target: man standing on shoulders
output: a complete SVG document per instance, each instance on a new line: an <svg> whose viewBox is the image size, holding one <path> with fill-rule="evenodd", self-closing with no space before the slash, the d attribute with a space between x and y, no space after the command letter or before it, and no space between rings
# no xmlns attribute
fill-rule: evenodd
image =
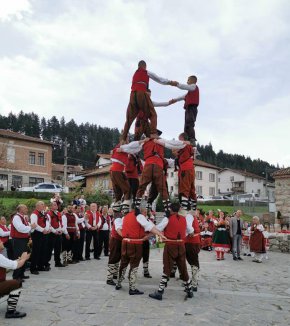
<svg viewBox="0 0 290 326"><path fill-rule="evenodd" d="M7 304L7 311L4 318L21 318L26 316L26 313L16 311L16 308L21 292L20 288L22 283L20 280L6 280L6 269L19 270L24 266L25 262L29 259L30 255L26 252L22 253L21 257L16 260L10 260L4 256L3 256L2 252L4 249L4 245L0 239L0 297L5 296L3 295L8 295Z"/></svg>
<svg viewBox="0 0 290 326"><path fill-rule="evenodd" d="M242 214L241 210L238 210L235 215L231 218L230 223L230 235L232 239L232 248L233 260L244 260L240 257L242 241L242 236L243 220L240 218Z"/></svg>
<svg viewBox="0 0 290 326"><path fill-rule="evenodd" d="M12 239L12 245L13 249L14 259L18 259L22 254L28 250L28 243L30 235L31 230L35 229L37 225L34 223L29 226L29 224L24 216L27 215L28 209L26 205L20 204L16 210L16 214L12 217L11 228L11 233L10 235ZM13 279L18 279L22 280L30 278L24 275L25 268L23 265L13 271Z"/></svg>
<svg viewBox="0 0 290 326"><path fill-rule="evenodd" d="M196 144L195 123L198 111L199 99L199 89L197 85L196 86L197 81L197 77L193 75L188 77L187 84L181 84L177 82L173 81L170 84L179 88L180 89L189 91L188 93L180 97L173 100L174 101L179 101L184 100L185 117L184 132L188 135L189 139L193 146L197 145Z"/></svg>

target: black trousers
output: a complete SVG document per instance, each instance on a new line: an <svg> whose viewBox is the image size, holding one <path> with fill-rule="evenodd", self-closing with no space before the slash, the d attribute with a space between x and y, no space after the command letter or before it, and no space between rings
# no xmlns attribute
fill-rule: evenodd
<svg viewBox="0 0 290 326"><path fill-rule="evenodd" d="M85 231L86 230L82 229L80 231L80 237L77 241L77 246L78 256L78 260L83 259L83 253L85 237Z"/></svg>
<svg viewBox="0 0 290 326"><path fill-rule="evenodd" d="M22 254L23 252L27 252L28 250L27 243L28 245L28 238L23 238L25 239L19 238L14 238L13 240L12 238L12 243L14 258L14 260L18 259ZM13 279L19 279L23 278L25 269L25 263L21 268L14 270L13 275Z"/></svg>
<svg viewBox="0 0 290 326"><path fill-rule="evenodd" d="M197 106L198 105L189 105L185 110L185 119L184 132L187 133L189 140L196 140L195 135L195 123L198 111Z"/></svg>
<svg viewBox="0 0 290 326"><path fill-rule="evenodd" d="M104 255L107 256L109 255L109 239L110 231L108 230L103 230L99 231L99 246L98 257L102 255L101 254L104 246Z"/></svg>
<svg viewBox="0 0 290 326"><path fill-rule="evenodd" d="M86 234L85 239L86 243L85 248L85 256L86 258L90 258L90 247L92 239L93 239L94 251L94 258L98 258L99 250L99 232L96 230L86 230Z"/></svg>
<svg viewBox="0 0 290 326"><path fill-rule="evenodd" d="M47 245L48 235L45 235L41 232L35 230L31 235L32 241L32 246L31 261L30 270L33 271L40 269L41 269L46 265L47 255Z"/></svg>
<svg viewBox="0 0 290 326"><path fill-rule="evenodd" d="M150 249L150 245L149 240L145 240L147 241L143 241L143 246L142 244L143 249L142 253L143 263L145 263L149 262Z"/></svg>
<svg viewBox="0 0 290 326"><path fill-rule="evenodd" d="M62 242L62 235L57 235L53 233L50 233L48 236L47 255L47 260L46 264L48 264L50 262L52 255L52 251L54 251L54 258L55 264L60 264L61 262L60 257Z"/></svg>
<svg viewBox="0 0 290 326"><path fill-rule="evenodd" d="M63 251L67 251L67 252L71 251L72 253L72 259L74 260L78 260L77 241L78 240L75 233L68 233L70 237L70 239L66 239L65 235L63 235L63 239L62 243L63 247Z"/></svg>
<svg viewBox="0 0 290 326"><path fill-rule="evenodd" d="M12 239L10 239L4 244L4 248L5 247L7 251L7 255L8 259L13 260L14 258L13 250Z"/></svg>
<svg viewBox="0 0 290 326"><path fill-rule="evenodd" d="M130 198L134 198L132 199L135 200L137 192L139 185L139 179L137 178L128 178L128 180L130 187Z"/></svg>

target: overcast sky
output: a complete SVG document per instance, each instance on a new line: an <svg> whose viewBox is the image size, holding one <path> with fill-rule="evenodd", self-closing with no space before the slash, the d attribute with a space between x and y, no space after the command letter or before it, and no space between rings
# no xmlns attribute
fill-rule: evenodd
<svg viewBox="0 0 290 326"><path fill-rule="evenodd" d="M67 121L74 119L77 123L86 122L122 129L129 97L132 76L140 59L147 60L147 69L163 77L185 83L189 75L197 75L201 96L196 131L198 142L205 145L211 142L214 149L262 159L274 164L290 166L290 0L280 0L133 0L0 0L0 113L34 112L47 118L64 116ZM179 102L167 108L157 108L159 129L163 130L164 139L176 137L183 130L184 116L183 103ZM151 81L152 100L163 101L184 94L182 90L169 86L163 86Z"/></svg>

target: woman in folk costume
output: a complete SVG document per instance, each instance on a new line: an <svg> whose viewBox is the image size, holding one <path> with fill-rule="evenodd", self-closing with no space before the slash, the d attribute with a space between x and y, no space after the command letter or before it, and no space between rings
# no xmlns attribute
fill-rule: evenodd
<svg viewBox="0 0 290 326"><path fill-rule="evenodd" d="M265 241L263 233L264 232L264 228L262 224L260 224L260 221L258 216L254 216L252 222L251 228L250 245L250 251L254 253L254 257L253 262L261 263L264 256L266 252L265 245Z"/></svg>
<svg viewBox="0 0 290 326"><path fill-rule="evenodd" d="M251 256L249 242L250 240L251 226L250 227L246 221L244 225L245 229L242 236L242 245L244 253L244 256Z"/></svg>
<svg viewBox="0 0 290 326"><path fill-rule="evenodd" d="M213 242L212 246L215 248L216 254L216 259L219 260L224 260L224 253L229 251L230 249L230 243L227 229L226 225L226 221L223 212L220 212L219 216L219 220L214 234L213 237Z"/></svg>

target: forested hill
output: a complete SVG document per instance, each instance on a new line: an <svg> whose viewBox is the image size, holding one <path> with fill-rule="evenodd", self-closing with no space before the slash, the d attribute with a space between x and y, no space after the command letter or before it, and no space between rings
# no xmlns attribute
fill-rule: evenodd
<svg viewBox="0 0 290 326"><path fill-rule="evenodd" d="M102 127L96 124L88 123L76 124L74 120L67 122L63 117L59 120L54 116L50 119L41 118L36 113L23 113L22 111L17 115L10 113L7 117L0 115L0 128L22 133L29 136L37 137L54 142L55 144L53 151L53 163L63 163L64 147L64 140L67 139L68 145L68 164L81 164L85 167L92 167L95 161L96 153L109 153L112 148L118 143L120 132L117 128ZM197 158L223 168L224 167L245 170L262 176L264 171L272 172L276 167L259 159L252 159L243 155L235 154L228 154L221 151L217 153L214 151L211 144L207 145L198 145L198 150L201 155Z"/></svg>

